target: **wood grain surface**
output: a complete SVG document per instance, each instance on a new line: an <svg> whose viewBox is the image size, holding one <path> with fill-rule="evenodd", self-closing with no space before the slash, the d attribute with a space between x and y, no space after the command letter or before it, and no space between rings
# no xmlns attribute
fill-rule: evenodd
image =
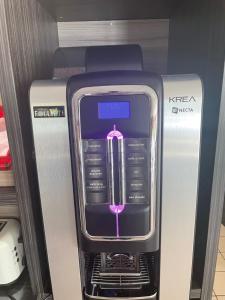
<svg viewBox="0 0 225 300"><path fill-rule="evenodd" d="M5 205L0 204L0 219L9 218L17 218L18 220L19 216L19 211L18 207L15 203L13 204L3 204Z"/></svg>
<svg viewBox="0 0 225 300"><path fill-rule="evenodd" d="M52 14L56 16L57 20L66 22L71 21L87 21L94 20L98 21L105 20L141 19L158 18L168 18L170 15L175 1L173 0L104 0L39 0Z"/></svg>
<svg viewBox="0 0 225 300"><path fill-rule="evenodd" d="M133 20L111 21L101 21L79 22L58 22L59 47L84 47L98 45L132 44L140 44L143 50L145 69L153 72L166 73L168 45L169 25L169 19L149 20Z"/></svg>
<svg viewBox="0 0 225 300"><path fill-rule="evenodd" d="M52 65L52 56L55 49L58 45L57 28L55 21L40 4L35 0L0 0L0 81L0 87L2 99L6 116L6 121L11 153L12 153L15 178L16 191L23 234L28 269L31 279L32 287L35 295L38 296L44 292L42 275L46 272L46 265L44 243L39 202L39 196L33 149L32 135L29 106L29 88L33 79L42 79L51 77Z"/></svg>
<svg viewBox="0 0 225 300"><path fill-rule="evenodd" d="M2 207L10 205L14 205L18 206L17 200L15 187L0 187L0 206ZM0 211L0 213L0 219L2 216Z"/></svg>
<svg viewBox="0 0 225 300"><path fill-rule="evenodd" d="M14 179L12 171L8 170L10 171L0 171L0 187L3 187L14 186Z"/></svg>

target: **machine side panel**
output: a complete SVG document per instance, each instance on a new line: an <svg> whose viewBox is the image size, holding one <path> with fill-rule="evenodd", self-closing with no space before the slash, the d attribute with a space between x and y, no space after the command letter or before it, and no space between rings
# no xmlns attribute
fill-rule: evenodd
<svg viewBox="0 0 225 300"><path fill-rule="evenodd" d="M195 231L196 208L197 204L199 164L199 158L201 131L202 89L201 80L195 75L180 75L178 76L163 76L163 83L164 89L163 134L162 173L162 196L161 241L160 294L160 300L166 300L170 299L177 300L189 300L192 270L193 250Z"/></svg>
<svg viewBox="0 0 225 300"><path fill-rule="evenodd" d="M31 88L30 95L30 100L36 159L43 219L50 271L54 300L71 300L71 295L76 295L76 300L82 300L82 295L79 262L74 205L70 152L66 99L66 81L42 81L34 82Z"/></svg>

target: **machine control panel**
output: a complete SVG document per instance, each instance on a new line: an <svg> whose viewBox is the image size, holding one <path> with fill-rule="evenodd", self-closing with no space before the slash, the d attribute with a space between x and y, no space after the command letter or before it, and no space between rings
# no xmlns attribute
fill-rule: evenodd
<svg viewBox="0 0 225 300"><path fill-rule="evenodd" d="M110 159L110 152L107 152L107 140L97 140L91 139L87 140L83 140L83 152L84 164L85 182L86 202L91 205L107 203L110 204L147 204L149 201L150 194L148 193L149 189L149 163L148 159L150 155L149 150L149 139L145 138L137 139L128 138L123 140L124 158L124 163L121 171L125 176L120 179L124 181L120 188L125 190L120 192L125 194L123 199L110 199L110 196L113 192L116 193L116 191L111 192L112 186L110 183L111 166ZM111 179L114 181L114 190L115 188L115 178L117 174L114 174L114 178Z"/></svg>
<svg viewBox="0 0 225 300"><path fill-rule="evenodd" d="M127 95L123 93L114 95L109 94L105 95L90 95L82 97L79 102L79 111L80 137L79 146L82 175L81 190L82 188L82 197L79 197L79 201L80 209L83 209L82 217L83 231L92 239L118 239L141 238L149 235L151 231L153 214L154 208L152 198L152 189L153 185L151 181L155 174L151 174L154 169L155 154L152 147L152 131L156 132L156 128L157 122L153 123L152 112L152 102L150 96L143 94L131 94Z"/></svg>

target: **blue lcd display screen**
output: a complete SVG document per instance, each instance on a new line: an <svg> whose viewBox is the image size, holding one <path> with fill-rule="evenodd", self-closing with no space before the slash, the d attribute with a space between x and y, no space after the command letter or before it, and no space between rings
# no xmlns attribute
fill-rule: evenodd
<svg viewBox="0 0 225 300"><path fill-rule="evenodd" d="M130 118L130 103L125 101L120 101L122 102L99 102L98 105L98 118L101 119L126 119Z"/></svg>

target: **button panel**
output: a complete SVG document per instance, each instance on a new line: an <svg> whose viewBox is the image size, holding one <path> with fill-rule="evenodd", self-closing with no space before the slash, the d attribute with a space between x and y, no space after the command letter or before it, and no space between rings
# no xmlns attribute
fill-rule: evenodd
<svg viewBox="0 0 225 300"><path fill-rule="evenodd" d="M150 181L149 176L150 172L150 168L149 164L150 160L150 153L149 151L150 147L149 143L149 139L145 138L131 138L125 140L126 150L126 174L127 196L127 203L138 204L150 202L150 198L146 196L151 194L147 191L149 191Z"/></svg>
<svg viewBox="0 0 225 300"><path fill-rule="evenodd" d="M103 204L108 202L107 197L107 189L106 166L106 140L100 140L96 139L96 140L91 139L89 140L83 140L83 149L84 167L85 179L86 201L87 204Z"/></svg>
<svg viewBox="0 0 225 300"><path fill-rule="evenodd" d="M150 140L147 138L125 138L123 141L124 145L125 161L125 193L126 194L125 199L127 204L137 204L150 203L150 165L149 167L150 159ZM110 186L109 180L107 177L109 165L107 165L107 140L89 139L91 140L83 140L83 154L85 178L86 202L89 204L109 204ZM113 186L118 190L119 186ZM117 194L121 195L121 191ZM121 200L119 198L118 204Z"/></svg>

